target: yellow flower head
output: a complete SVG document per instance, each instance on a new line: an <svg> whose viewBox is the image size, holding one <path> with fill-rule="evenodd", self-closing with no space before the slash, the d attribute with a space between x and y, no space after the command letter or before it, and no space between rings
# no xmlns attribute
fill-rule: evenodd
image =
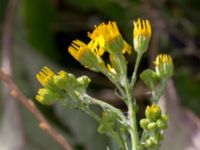
<svg viewBox="0 0 200 150"><path fill-rule="evenodd" d="M134 24L133 37L134 49L139 53L143 53L147 50L151 36L152 34L150 22L147 20L142 20L142 22L139 18L138 21L134 21L133 24Z"/></svg>
<svg viewBox="0 0 200 150"><path fill-rule="evenodd" d="M102 48L98 47L96 41L93 40L88 43L90 44L85 44L85 43L79 40L74 40L71 45L68 49L69 53L78 61L87 68L88 68L94 71L99 71L105 67L102 58L100 57L104 52L104 50Z"/></svg>
<svg viewBox="0 0 200 150"><path fill-rule="evenodd" d="M41 84L45 87L48 86L49 83L52 82L54 76L55 76L54 72L49 69L48 67L44 66L41 71L37 74L36 73L36 77Z"/></svg>
<svg viewBox="0 0 200 150"><path fill-rule="evenodd" d="M161 118L161 111L160 106L156 105L158 104L154 104L150 106L147 106L145 113L146 117L151 120L155 121Z"/></svg>
<svg viewBox="0 0 200 150"><path fill-rule="evenodd" d="M117 26L116 22L108 22L108 24L103 23L98 26L95 26L95 30L91 33L88 33L88 35L92 40L96 40L100 46L101 47L111 53L115 53L122 52L122 51L124 47L124 41L121 35Z"/></svg>
<svg viewBox="0 0 200 150"><path fill-rule="evenodd" d="M103 23L98 26L95 26L95 30L91 33L88 33L88 36L92 39L96 39L100 36L104 36L103 37L105 41L105 42L109 42L115 40L117 38L121 37L121 35L117 26L116 22L108 22L108 24Z"/></svg>
<svg viewBox="0 0 200 150"><path fill-rule="evenodd" d="M141 35L141 36L145 36L149 38L151 38L152 33L151 28L151 26L149 20L142 20L141 22L140 17L137 22L135 21L133 22L134 26L134 32L133 30L134 34L133 32L134 38L135 38Z"/></svg>
<svg viewBox="0 0 200 150"><path fill-rule="evenodd" d="M87 45L83 42L79 40L74 40L71 45L72 46L69 46L68 50L71 55L78 61L81 60L82 56L83 58L85 54L89 51L90 51L90 50Z"/></svg>
<svg viewBox="0 0 200 150"><path fill-rule="evenodd" d="M166 54L160 54L156 57L156 61L155 59L154 64L158 67L164 64L172 64L172 60L171 56L170 56Z"/></svg>
<svg viewBox="0 0 200 150"><path fill-rule="evenodd" d="M173 62L171 56L170 56L166 54L161 54L157 56L155 61L154 61L156 72L158 75L165 77L171 77L173 73Z"/></svg>
<svg viewBox="0 0 200 150"><path fill-rule="evenodd" d="M101 47L99 45L100 37L96 40L91 40L88 45L88 46L92 52L94 52L96 55L101 56L104 54L105 50Z"/></svg>
<svg viewBox="0 0 200 150"><path fill-rule="evenodd" d="M36 100L43 104L49 105L55 102L56 100L56 94L54 93L49 89L43 88L44 89L40 89L39 88L38 93L35 98L36 98Z"/></svg>

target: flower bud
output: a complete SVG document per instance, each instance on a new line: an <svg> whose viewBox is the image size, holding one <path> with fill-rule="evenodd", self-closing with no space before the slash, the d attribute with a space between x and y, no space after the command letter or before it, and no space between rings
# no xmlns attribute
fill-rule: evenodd
<svg viewBox="0 0 200 150"><path fill-rule="evenodd" d="M142 54L142 53L146 52L146 51L148 47L152 32L151 34L151 26L149 21L147 20L142 20L142 22L139 18L137 22L134 21L133 23L134 25L133 35L133 39L134 47L135 51Z"/></svg>
<svg viewBox="0 0 200 150"><path fill-rule="evenodd" d="M59 75L54 76L54 82L57 87L61 89L66 89L68 77L68 74L66 72L62 71L61 71L57 74Z"/></svg>
<svg viewBox="0 0 200 150"><path fill-rule="evenodd" d="M47 89L40 89L39 88L38 93L36 96L36 100L43 104L49 105L55 102L56 98L56 96L51 90Z"/></svg>
<svg viewBox="0 0 200 150"><path fill-rule="evenodd" d="M147 149L151 149L155 147L156 145L156 144L153 138L149 138L147 141L146 139L145 146Z"/></svg>
<svg viewBox="0 0 200 150"><path fill-rule="evenodd" d="M151 131L155 131L157 128L157 126L155 122L152 122L148 124L147 128Z"/></svg>
<svg viewBox="0 0 200 150"><path fill-rule="evenodd" d="M89 78L86 76L82 76L78 78L77 77L77 81L78 85L77 90L78 88L81 93L84 92L85 92L86 89L91 81L90 78Z"/></svg>
<svg viewBox="0 0 200 150"><path fill-rule="evenodd" d="M170 56L166 54L161 54L157 56L155 61L154 61L156 73L161 77L171 77L173 74L173 69L174 71L173 66L173 62L171 56Z"/></svg>
<svg viewBox="0 0 200 150"><path fill-rule="evenodd" d="M147 106L145 113L146 117L150 120L152 121L156 121L156 120L160 119L161 115L161 111L159 106L155 104L151 105L153 106Z"/></svg>
<svg viewBox="0 0 200 150"><path fill-rule="evenodd" d="M156 121L156 123L159 129L163 130L167 128L168 126L166 122L162 119L160 119Z"/></svg>
<svg viewBox="0 0 200 150"><path fill-rule="evenodd" d="M36 73L36 77L43 87L44 86L46 88L52 89L52 91L55 87L55 86L53 82L53 78L55 75L55 73L47 67L45 65L37 75Z"/></svg>
<svg viewBox="0 0 200 150"><path fill-rule="evenodd" d="M143 129L147 129L147 124L148 126L149 120L147 119L143 119L141 120L140 121L140 125Z"/></svg>
<svg viewBox="0 0 200 150"><path fill-rule="evenodd" d="M168 115L166 114L167 115L163 115L162 118L165 123L169 122L168 121Z"/></svg>
<svg viewBox="0 0 200 150"><path fill-rule="evenodd" d="M94 51L95 44L94 46L94 41L91 41L88 45L83 42L79 40L76 40L72 42L71 46L69 46L68 50L71 55L85 67L97 72L101 71L106 68L104 62L100 56L100 53L103 53L98 51L100 50L96 48Z"/></svg>

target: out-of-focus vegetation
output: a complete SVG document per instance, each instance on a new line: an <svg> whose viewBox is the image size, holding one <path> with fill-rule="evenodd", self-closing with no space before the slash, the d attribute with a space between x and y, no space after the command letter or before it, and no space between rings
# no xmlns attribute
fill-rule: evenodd
<svg viewBox="0 0 200 150"><path fill-rule="evenodd" d="M181 99L181 103L199 116L200 116L200 24L200 0L150 0L148 1L142 0L51 0L24 0L18 2L15 16L13 37L14 41L12 58L13 62L14 75L13 76L24 93L33 99L39 86L34 76L43 65L54 67L57 72L61 67L78 75L83 74L89 75L94 80L89 91L93 95L97 97L106 98L112 104L125 110L124 104L109 92L113 88L112 84L101 75L89 71L78 64L68 53L67 49L73 39L79 38L87 43L88 39L85 39L87 32L92 30L95 24L110 20L116 21L123 35L129 43L132 43L132 30L133 28L132 21L139 17L143 18L147 18L151 21L153 28L153 36L149 51L143 59L145 60L140 67L140 71L152 65L151 61L155 58L155 54L163 52L169 54L173 57L175 64L175 70L174 79L178 94ZM48 120L66 136L77 150L104 150L108 142L105 136L99 135L96 131L97 126L94 120L81 112L74 110L67 110L59 106L50 107L37 104L40 109ZM20 106L28 144L31 149L50 149L55 150L60 148L56 144L39 129L35 120L32 115L28 113L26 109ZM7 0L0 0L0 35L2 30ZM138 90L136 89L140 102L140 108L143 108L148 102L142 98L147 96L143 94L142 84L138 81ZM136 52L131 55L126 57L129 61L130 74L132 71Z"/></svg>

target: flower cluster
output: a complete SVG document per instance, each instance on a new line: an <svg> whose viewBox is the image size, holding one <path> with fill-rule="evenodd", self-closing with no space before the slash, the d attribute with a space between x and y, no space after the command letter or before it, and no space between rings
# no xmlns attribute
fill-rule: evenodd
<svg viewBox="0 0 200 150"><path fill-rule="evenodd" d="M154 104L152 106L148 106L146 109L145 114L146 118L141 120L140 123L140 124L144 131L142 137L141 142L141 146L146 148L147 149L157 149L160 145L160 143L163 139L163 132L167 127L168 116L166 115L162 115L161 112L160 108L158 105Z"/></svg>
<svg viewBox="0 0 200 150"><path fill-rule="evenodd" d="M163 93L167 83L167 79L171 77L173 73L173 65L172 58L166 54L159 54L154 62L155 66L155 71L148 69L144 70L141 74L140 77L150 89L152 94L152 98L151 101L152 105L147 107L145 113L146 118L142 119L140 122L143 132L141 139L139 140L136 117L137 105L133 92L137 77L137 72L142 55L147 51L152 34L150 21L146 20L137 19L139 20L133 22L134 27L133 32L133 46L131 47L124 39L121 34L116 22L101 23L100 25L96 26L92 32L88 32L88 36L91 40L87 43L80 40L74 40L68 48L68 52L85 67L93 71L103 73L116 87L117 94L124 102L128 110L125 116L122 111L103 101L90 96L85 92L91 79L86 76L76 77L73 74L62 71L55 73L47 67L43 67L41 71L35 76L44 88L39 89L35 99L44 104L52 104L55 102L59 102L64 105L76 108L85 112L96 120L99 124L98 132L105 134L114 139L120 149L126 150L131 149L138 150L138 148L150 150L153 149L158 149L159 145L163 138L163 132L167 127L167 122L168 118L167 115L162 115L160 108L157 103ZM134 68L131 79L129 79L127 71L127 61L124 55L134 53L133 48L137 54ZM102 108L102 115L100 115L91 109L91 105L97 105ZM108 55L108 59L104 60ZM131 140L131 147L129 144Z"/></svg>
<svg viewBox="0 0 200 150"><path fill-rule="evenodd" d="M75 106L78 105L80 99L79 97L81 93L85 93L85 91L87 87L90 82L90 80L88 77L84 76L83 76L76 78L73 74L62 71L58 72L58 74L56 74L51 70L47 67L46 66L42 68L42 69L36 76L38 80L44 88L42 88L38 90L38 94L36 96L36 101L37 99L40 103L49 105L50 104L54 103L56 101L64 102L67 97L68 101L68 103L69 102ZM68 100L73 100L71 101Z"/></svg>

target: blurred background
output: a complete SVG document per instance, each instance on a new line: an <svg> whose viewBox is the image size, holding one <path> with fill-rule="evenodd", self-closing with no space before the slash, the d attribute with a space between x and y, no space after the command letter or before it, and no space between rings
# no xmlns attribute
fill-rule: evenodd
<svg viewBox="0 0 200 150"><path fill-rule="evenodd" d="M88 92L93 96L97 98L102 99L126 112L126 108L124 104L114 93L114 87L103 75L89 71L76 62L67 51L68 47L73 40L78 38L88 43L87 32L92 31L94 27L102 22L112 21L116 21L123 36L132 45L132 39L133 21L139 17L143 19L149 19L152 25L153 31L153 35L148 52L144 56L139 69L139 73L148 67L153 68L153 61L158 53L165 53L169 54L173 57L175 68L175 72L167 91L161 102L163 109L168 111L170 115L169 131L167 131L165 141L162 143L161 150L199 150L200 132L200 57L200 0L98 0L16 0L16 6L13 11L13 15L12 32L12 39L13 39L10 59L12 64L12 75L15 81L25 95L31 98L43 114L57 130L63 134L73 146L75 150L102 150L106 149L106 145L113 145L106 136L98 134L96 130L98 126L95 121L83 113L73 109L63 107L59 105L45 106L38 103L34 100L37 90L40 86L34 75L45 65L49 67L56 72L62 69L66 71L71 72L78 76L85 74L89 76L92 80ZM1 83L0 100L0 150L20 150L24 149L37 150L59 150L62 148L56 143L39 128L38 123L34 117L23 105L15 103L11 106L7 104L11 97L7 96L2 84ZM134 93L137 99L139 107L138 118L144 117L144 108L149 104L149 100L148 90L141 81L138 81ZM0 36L2 37L5 23L8 0L0 0ZM133 52L130 56L126 56L128 60L129 75L131 75L135 61L136 53ZM1 50L1 61L3 61L4 55ZM1 38L0 46L3 46L3 38Z"/></svg>

